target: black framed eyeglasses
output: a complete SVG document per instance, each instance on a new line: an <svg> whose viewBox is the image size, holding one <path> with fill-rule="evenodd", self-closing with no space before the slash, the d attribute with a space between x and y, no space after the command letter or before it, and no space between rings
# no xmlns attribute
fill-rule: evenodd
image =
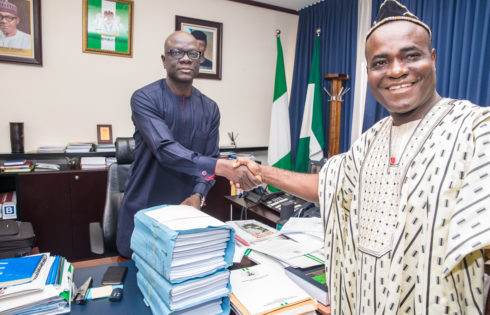
<svg viewBox="0 0 490 315"><path fill-rule="evenodd" d="M5 19L6 21L11 22L17 18L16 16L12 16L2 15L0 13L0 21Z"/></svg>
<svg viewBox="0 0 490 315"><path fill-rule="evenodd" d="M183 57L186 53L187 55L190 59L195 60L199 59L201 56L201 52L196 50L192 50L186 51L179 49L171 49L167 52L165 52L174 58L179 59L183 58Z"/></svg>

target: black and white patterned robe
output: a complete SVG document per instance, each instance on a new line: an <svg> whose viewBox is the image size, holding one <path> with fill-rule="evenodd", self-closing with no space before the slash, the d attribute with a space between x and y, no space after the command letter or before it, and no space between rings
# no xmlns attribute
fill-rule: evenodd
<svg viewBox="0 0 490 315"><path fill-rule="evenodd" d="M333 314L484 314L483 276L484 272L483 248L490 246L490 110L463 100L441 99L418 124L396 165L390 165L390 143L391 117L384 118L369 130L345 153L329 159L321 171L319 193L325 232L327 281Z"/></svg>

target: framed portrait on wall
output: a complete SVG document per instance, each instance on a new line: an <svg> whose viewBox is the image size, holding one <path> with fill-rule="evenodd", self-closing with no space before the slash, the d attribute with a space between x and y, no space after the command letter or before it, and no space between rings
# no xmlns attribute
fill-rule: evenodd
<svg viewBox="0 0 490 315"><path fill-rule="evenodd" d="M0 0L0 61L42 65L41 21L40 4L41 0Z"/></svg>
<svg viewBox="0 0 490 315"><path fill-rule="evenodd" d="M133 10L133 0L83 0L83 34L82 38L83 44L83 52L128 57L132 57Z"/></svg>
<svg viewBox="0 0 490 315"><path fill-rule="evenodd" d="M222 35L223 27L222 23L203 20L180 16L176 16L176 30L180 30L189 32L197 39L200 50L202 54L200 60L200 68L198 78L204 78L221 80L222 64Z"/></svg>

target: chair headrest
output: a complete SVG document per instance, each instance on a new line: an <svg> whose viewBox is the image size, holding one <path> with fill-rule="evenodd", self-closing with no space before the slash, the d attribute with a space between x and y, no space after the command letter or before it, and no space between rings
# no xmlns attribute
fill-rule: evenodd
<svg viewBox="0 0 490 315"><path fill-rule="evenodd" d="M115 139L116 153L116 159L118 164L130 164L133 162L134 158L135 143L134 138L130 137L119 137Z"/></svg>

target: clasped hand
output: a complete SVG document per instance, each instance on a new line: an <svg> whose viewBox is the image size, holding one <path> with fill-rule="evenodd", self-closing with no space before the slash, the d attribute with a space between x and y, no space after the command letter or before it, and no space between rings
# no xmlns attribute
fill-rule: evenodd
<svg viewBox="0 0 490 315"><path fill-rule="evenodd" d="M217 164L216 169L216 174L226 177L230 182L230 184L234 185L238 188L246 190L250 190L256 187L262 183L262 178L258 175L259 171L258 164L248 159L235 160L237 161L220 159Z"/></svg>

